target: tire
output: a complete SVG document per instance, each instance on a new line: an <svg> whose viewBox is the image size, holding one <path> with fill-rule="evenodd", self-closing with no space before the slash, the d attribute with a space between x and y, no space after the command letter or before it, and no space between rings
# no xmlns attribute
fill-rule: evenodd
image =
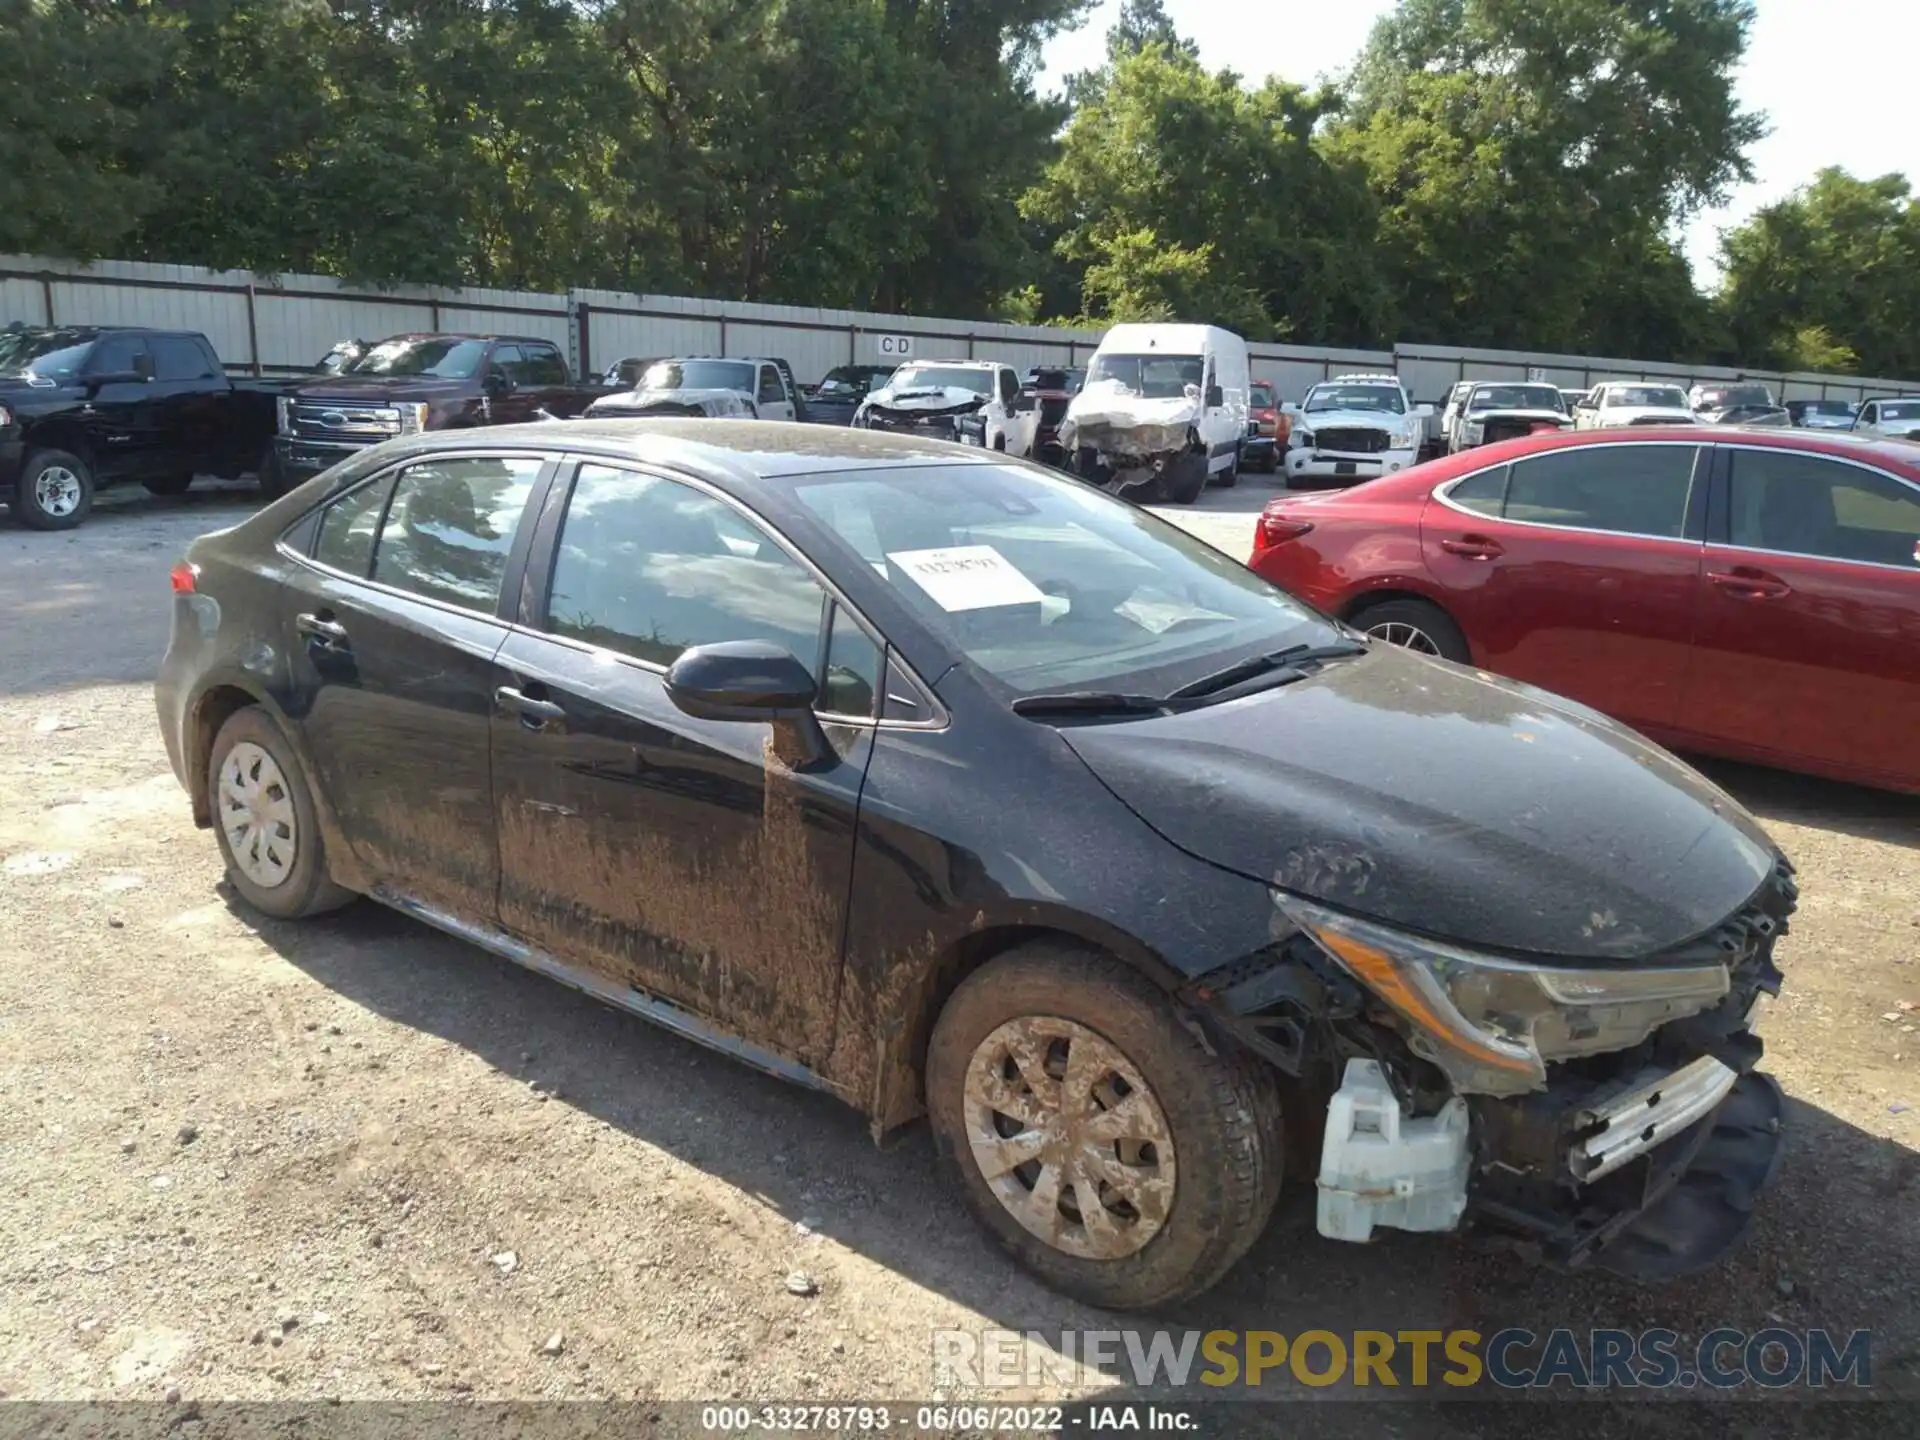
<svg viewBox="0 0 1920 1440"><path fill-rule="evenodd" d="M186 493L193 483L195 476L191 473L147 478L142 482L145 489L157 496L176 496Z"/></svg>
<svg viewBox="0 0 1920 1440"><path fill-rule="evenodd" d="M1228 467L1215 481L1220 488L1233 488L1237 485L1241 463L1239 453L1236 451Z"/></svg>
<svg viewBox="0 0 1920 1440"><path fill-rule="evenodd" d="M46 531L74 529L88 516L96 490L89 466L75 454L57 449L40 449L27 455L10 501L15 519L29 528Z"/></svg>
<svg viewBox="0 0 1920 1440"><path fill-rule="evenodd" d="M253 908L274 919L301 919L341 907L356 897L328 877L323 841L308 783L282 731L262 707L252 706L234 713L221 727L211 749L206 780L214 830L230 883ZM250 780L257 788L259 807L246 833L229 833L235 808ZM252 842L282 828L286 832L256 845Z"/></svg>
<svg viewBox="0 0 1920 1440"><path fill-rule="evenodd" d="M1279 1195L1285 1142L1274 1072L1242 1051L1209 1049L1151 983L1111 957L1063 943L1039 941L1006 952L967 977L943 1008L932 1034L926 1068L927 1107L942 1165L978 1224L1023 1266L1052 1288L1082 1302L1114 1310L1152 1310L1198 1294L1215 1284L1261 1236ZM1036 1184L1062 1174L1059 1161L1027 1160L989 1180L969 1136L1022 1133L1041 1115L1061 1113L1040 1104L1018 1120L992 1108L992 1093L1029 1107L1038 1104L1018 1065L1007 1081L1008 1036L1048 1063L1079 1048L1099 1070L1083 1115L1109 1114L1120 1066L1132 1070L1147 1104L1134 1106L1136 1139L1114 1141L1106 1175L1134 1173L1145 1208L1116 1209L1113 1180L1065 1179L1055 1206L1027 1209L1031 1221L1051 1227L1058 1240L1046 1239L1011 1209L1032 1195ZM1061 1206L1097 1183L1115 1200L1096 1201L1111 1227L1087 1227ZM1164 1135L1163 1148L1149 1149L1138 1141L1139 1131ZM1083 1150L1069 1143L1062 1156L1078 1169ZM1154 1210L1155 1180L1171 1186Z"/></svg>
<svg viewBox="0 0 1920 1440"><path fill-rule="evenodd" d="M276 446L269 440L257 468L257 479L260 492L265 499L274 500L287 493L290 488L286 474L279 459Z"/></svg>
<svg viewBox="0 0 1920 1440"><path fill-rule="evenodd" d="M1472 664L1470 648L1458 626L1444 610L1428 601L1409 598L1396 598L1365 608L1350 622L1358 628L1389 642L1462 664Z"/></svg>
<svg viewBox="0 0 1920 1440"><path fill-rule="evenodd" d="M1201 451L1189 451L1179 457L1176 470L1171 474L1163 474L1161 482L1175 503L1189 506L1197 501L1207 486L1208 478L1205 453Z"/></svg>

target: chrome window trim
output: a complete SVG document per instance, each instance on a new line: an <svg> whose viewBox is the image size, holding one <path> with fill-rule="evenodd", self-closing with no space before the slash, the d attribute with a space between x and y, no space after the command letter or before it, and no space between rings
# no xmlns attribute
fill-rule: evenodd
<svg viewBox="0 0 1920 1440"><path fill-rule="evenodd" d="M1433 498L1456 513L1479 520L1561 533L1620 537L1682 545L1699 548L1703 542L1683 535L1677 537L1517 519L1470 510L1452 501L1450 491L1469 480L1493 470L1550 454L1565 453L1558 450L1543 451L1483 466L1438 485L1430 492ZM1580 451L1661 446L1693 448L1696 452L1695 464L1689 481L1685 514L1692 510L1693 487L1702 482L1702 459L1709 461L1710 441L1662 440L1640 442L1625 441L1595 442L1565 448ZM1773 448L1749 446L1756 449Z"/></svg>
<svg viewBox="0 0 1920 1440"><path fill-rule="evenodd" d="M833 582L779 530L738 499L699 478L677 473L644 462L572 451L562 458L575 463L566 499L569 505L580 468L588 464L604 464L607 468L630 471L679 484L720 501L769 538L810 576L836 605L844 610L877 646L881 657L880 692L885 690L888 657L897 657L900 670L920 693L933 718L928 720L902 721L840 715L834 712L815 710L824 723L887 729L940 730L950 724L950 713L895 648ZM663 678L669 668L605 647L515 622L507 622L511 631L557 643L593 656L600 656ZM556 549L564 534L565 510L555 537Z"/></svg>
<svg viewBox="0 0 1920 1440"><path fill-rule="evenodd" d="M1767 453L1785 452L1851 467L1890 481L1911 493L1916 503L1920 503L1920 483L1857 458L1809 448L1758 445L1750 443L1728 443L1719 447L1732 451ZM1706 548L1717 551L1733 551L1815 561L1822 563L1856 566L1898 574L1920 575L1920 561L1913 565L1899 565L1737 544L1730 539L1724 542L1709 540ZM1729 469L1727 504L1731 505L1732 473Z"/></svg>

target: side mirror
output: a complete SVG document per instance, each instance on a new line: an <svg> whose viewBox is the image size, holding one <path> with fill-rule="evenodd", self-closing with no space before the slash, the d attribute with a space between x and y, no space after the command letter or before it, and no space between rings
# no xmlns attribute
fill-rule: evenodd
<svg viewBox="0 0 1920 1440"><path fill-rule="evenodd" d="M141 382L150 382L154 377L154 359L150 353L139 353L134 356L133 372L137 380Z"/></svg>
<svg viewBox="0 0 1920 1440"><path fill-rule="evenodd" d="M1035 410L1038 404L1037 397L1029 393L1022 392L1014 401L1011 408L1014 413L1029 413Z"/></svg>
<svg viewBox="0 0 1920 1440"><path fill-rule="evenodd" d="M768 641L731 641L688 648L674 662L665 676L666 693L674 705L684 713L697 719L772 723L776 731L776 752L798 770L817 764L834 754L813 709L817 691L816 679L790 651Z"/></svg>
<svg viewBox="0 0 1920 1440"><path fill-rule="evenodd" d="M492 395L504 395L512 392L515 387L511 377L502 369L496 366L489 369L485 378L484 385L487 392Z"/></svg>
<svg viewBox="0 0 1920 1440"><path fill-rule="evenodd" d="M1204 401L1205 405L1210 408L1222 406L1224 402L1223 388L1216 383L1206 389Z"/></svg>
<svg viewBox="0 0 1920 1440"><path fill-rule="evenodd" d="M94 388L110 385L142 383L150 378L133 369L129 370L92 372L84 376L84 382L87 387Z"/></svg>

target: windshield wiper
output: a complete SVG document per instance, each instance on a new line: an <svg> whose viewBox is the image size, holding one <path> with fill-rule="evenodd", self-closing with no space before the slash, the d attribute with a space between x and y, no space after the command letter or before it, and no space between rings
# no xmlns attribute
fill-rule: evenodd
<svg viewBox="0 0 1920 1440"><path fill-rule="evenodd" d="M1298 644L1267 653L1250 656L1178 687L1164 698L1166 702L1177 702L1215 693L1245 680L1279 670L1297 671L1301 675L1310 667L1326 660L1368 653L1368 646L1362 642L1347 640L1318 645Z"/></svg>
<svg viewBox="0 0 1920 1440"><path fill-rule="evenodd" d="M1082 715L1159 713L1166 710L1168 702L1150 695L1113 692L1080 691L1023 696L1013 701L1011 707L1015 713L1023 715Z"/></svg>

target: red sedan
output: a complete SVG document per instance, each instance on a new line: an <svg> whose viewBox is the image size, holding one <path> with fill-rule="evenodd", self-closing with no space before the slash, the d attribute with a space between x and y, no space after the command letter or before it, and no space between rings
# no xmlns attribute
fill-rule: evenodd
<svg viewBox="0 0 1920 1440"><path fill-rule="evenodd" d="M1277 498L1263 511L1250 565L1276 584L1379 637L1562 693L1625 721L1668 746L1920 793L1920 446L1794 431L1649 427L1530 437L1463 453L1346 491Z"/></svg>

